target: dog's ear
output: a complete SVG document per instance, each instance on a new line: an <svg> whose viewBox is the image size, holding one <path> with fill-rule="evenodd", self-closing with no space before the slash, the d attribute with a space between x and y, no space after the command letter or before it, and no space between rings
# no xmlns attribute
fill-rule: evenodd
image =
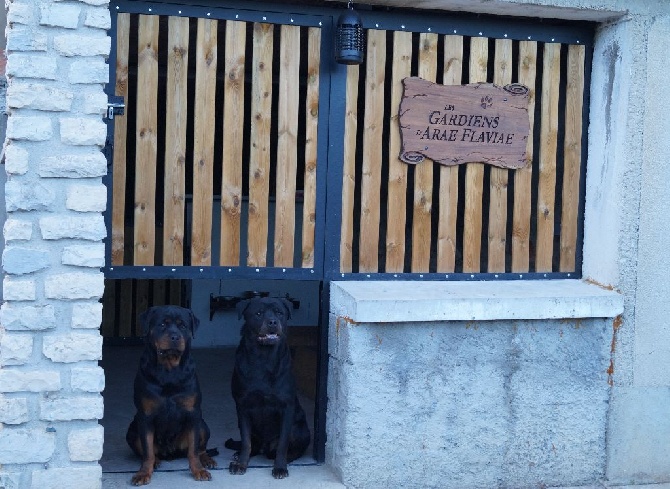
<svg viewBox="0 0 670 489"><path fill-rule="evenodd" d="M151 320L151 317L156 307L151 307L143 312L139 315L139 319L141 324L141 331L143 336L146 336L149 332Z"/></svg>
<svg viewBox="0 0 670 489"><path fill-rule="evenodd" d="M245 311L249 304L251 300L249 299L243 299L245 300L240 300L236 305L236 310L238 314L238 319L241 319L243 316Z"/></svg>
<svg viewBox="0 0 670 489"><path fill-rule="evenodd" d="M293 309L293 303L287 299L285 298L281 298L280 301L284 306L286 309L287 315L287 319L291 319L291 312Z"/></svg>
<svg viewBox="0 0 670 489"><path fill-rule="evenodd" d="M195 332L198 327L200 322L198 318L195 315L192 310L189 310L191 321L191 334L194 339L195 335Z"/></svg>

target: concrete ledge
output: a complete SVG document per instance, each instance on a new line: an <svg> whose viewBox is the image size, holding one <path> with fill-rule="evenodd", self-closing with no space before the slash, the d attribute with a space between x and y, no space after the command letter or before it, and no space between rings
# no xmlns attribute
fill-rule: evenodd
<svg viewBox="0 0 670 489"><path fill-rule="evenodd" d="M381 281L331 282L331 313L340 316L345 316L353 321L366 323L475 320L593 318L606 318L615 317L623 313L623 297L617 292L578 280L549 280L541 281L428 282L408 281L397 282Z"/></svg>

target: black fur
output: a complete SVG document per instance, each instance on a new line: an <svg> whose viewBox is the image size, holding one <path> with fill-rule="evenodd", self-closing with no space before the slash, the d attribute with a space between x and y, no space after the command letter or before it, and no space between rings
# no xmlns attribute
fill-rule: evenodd
<svg viewBox="0 0 670 489"><path fill-rule="evenodd" d="M216 463L205 450L210 434L209 428L202 418L201 407L201 392L195 369L195 363L190 354L191 340L199 322L190 310L176 306L155 306L140 315L145 336L145 346L134 382L134 402L137 412L127 431L126 439L130 447L142 460L142 465L132 479L133 485L144 485L150 482L154 469L160 464L160 460L187 457L192 475L197 480L211 480L211 474L205 469L215 467Z"/></svg>
<svg viewBox="0 0 670 489"><path fill-rule="evenodd" d="M261 453L274 460L272 475L276 478L284 478L288 476L287 464L303 455L310 442L310 432L307 425L305 413L298 401L295 380L291 371L291 358L287 337L286 323L290 316L292 304L285 299L263 298L255 298L242 301L237 305L238 314L245 320L241 330L241 339L237 349L231 387L236 405L241 441L237 442L230 439L225 444L227 448L238 450L235 460L229 466L231 474L245 474L251 456Z"/></svg>

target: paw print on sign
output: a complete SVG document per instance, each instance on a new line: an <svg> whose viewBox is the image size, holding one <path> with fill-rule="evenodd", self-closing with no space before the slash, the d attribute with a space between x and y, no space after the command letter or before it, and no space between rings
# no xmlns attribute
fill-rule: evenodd
<svg viewBox="0 0 670 489"><path fill-rule="evenodd" d="M492 105L492 98L490 95L486 95L488 96L482 97L481 102L481 107L485 109L490 108Z"/></svg>

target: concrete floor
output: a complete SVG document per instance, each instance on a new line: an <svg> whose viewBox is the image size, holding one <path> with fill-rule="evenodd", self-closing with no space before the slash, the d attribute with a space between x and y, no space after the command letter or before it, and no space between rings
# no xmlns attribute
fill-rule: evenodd
<svg viewBox="0 0 670 489"><path fill-rule="evenodd" d="M289 466L289 478L277 481L271 477L272 461L262 456L253 457L247 474L240 476L229 475L228 468L233 452L222 445L227 438L239 439L234 403L230 394L230 379L232 374L234 348L193 349L203 394L202 415L212 431L208 448L218 448L220 454L214 457L219 467L212 471L212 482L208 487L244 488L283 487L300 488L344 488L329 469L315 463L311 445L304 456ZM106 383L104 394L104 418L101 422L105 429L104 452L100 463L103 470L103 488L130 487L130 479L140 465L140 461L131 451L125 441L126 430L134 414L132 397L133 381L142 350L142 346L104 346L102 364L105 371ZM202 487L202 483L193 480L189 472L186 458L162 463L152 478L151 487L179 488ZM314 400L301 395L301 401L313 433Z"/></svg>

